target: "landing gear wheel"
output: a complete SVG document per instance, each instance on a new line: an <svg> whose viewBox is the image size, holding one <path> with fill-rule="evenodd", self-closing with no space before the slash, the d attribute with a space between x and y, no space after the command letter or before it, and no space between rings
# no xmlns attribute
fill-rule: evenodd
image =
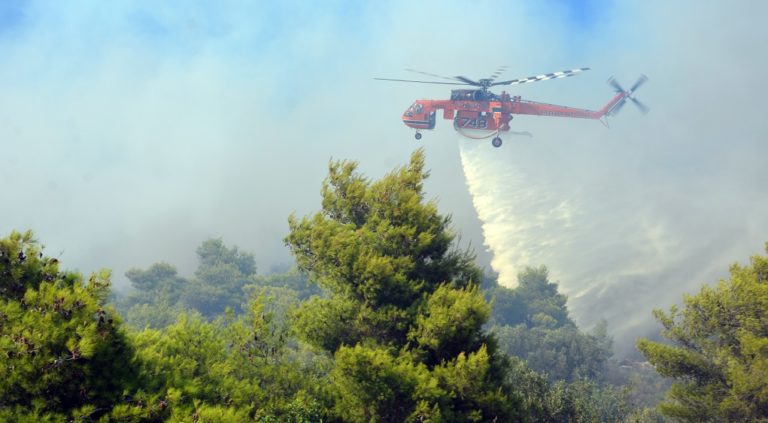
<svg viewBox="0 0 768 423"><path fill-rule="evenodd" d="M501 146L502 144L502 140L501 138L497 136L492 139L492 145L497 148Z"/></svg>
<svg viewBox="0 0 768 423"><path fill-rule="evenodd" d="M417 132L415 135L415 139L418 140L420 140L422 138L422 134Z"/></svg>

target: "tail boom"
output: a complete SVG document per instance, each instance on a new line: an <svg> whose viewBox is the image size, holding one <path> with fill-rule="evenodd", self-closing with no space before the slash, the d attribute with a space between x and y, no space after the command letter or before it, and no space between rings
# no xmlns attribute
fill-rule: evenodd
<svg viewBox="0 0 768 423"><path fill-rule="evenodd" d="M519 100L512 103L512 114L521 114L560 117L590 119L599 119L611 112L611 110L627 95L624 93L617 93L603 108L597 111L537 102L523 100Z"/></svg>
<svg viewBox="0 0 768 423"><path fill-rule="evenodd" d="M619 103L627 97L627 92L619 92L597 113L599 114L598 119L606 115L610 115L612 111L616 108Z"/></svg>

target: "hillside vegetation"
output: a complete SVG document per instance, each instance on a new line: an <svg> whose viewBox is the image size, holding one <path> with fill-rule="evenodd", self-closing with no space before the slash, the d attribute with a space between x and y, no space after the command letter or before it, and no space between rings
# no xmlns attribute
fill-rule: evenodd
<svg viewBox="0 0 768 423"><path fill-rule="evenodd" d="M607 321L585 332L572 321L565 300L544 266L522 270L515 289L504 288L475 265L473 253L458 246L448 217L438 213L437 204L424 198L423 183L428 176L422 151L416 151L408 164L374 181L363 176L353 161L332 162L322 188L321 208L310 216L290 216L285 242L295 258L295 267L284 272L260 274L253 255L216 239L205 240L197 249L198 266L193 275L181 276L172 264L160 263L126 272L133 289L123 296L110 293L110 271L103 270L87 277L64 269L57 259L48 257L31 232L13 232L0 242L0 421L273 422L586 422L755 421L768 419L768 257L755 256L747 266L732 266L731 278L685 299L683 308L655 312L669 344L640 339L637 346L650 363L618 363L613 357ZM671 383L667 397L655 408Z"/></svg>

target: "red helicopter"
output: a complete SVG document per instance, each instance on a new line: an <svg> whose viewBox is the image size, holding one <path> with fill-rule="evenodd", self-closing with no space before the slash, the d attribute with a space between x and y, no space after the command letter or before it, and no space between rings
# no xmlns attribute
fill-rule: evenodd
<svg viewBox="0 0 768 423"><path fill-rule="evenodd" d="M615 96L601 109L597 111L569 107L525 100L518 96L511 96L503 90L500 95L489 92L490 87L506 85L515 85L573 76L590 68L580 68L510 80L495 81L507 67L503 66L488 78L473 80L463 76L447 77L410 69L405 70L436 78L443 79L451 82L379 78L375 80L448 85L461 85L478 87L473 89L454 89L449 100L416 100L401 116L406 126L416 129L415 139L422 139L421 130L431 130L435 128L437 111L443 109L443 118L453 120L455 130L465 137L476 139L492 138L492 145L499 148L502 144L500 132L510 132L509 123L516 114L592 119L597 119L604 123L602 117L614 115L622 108L628 99L632 101L642 113L647 113L649 108L632 96L637 89L648 80L643 74L630 89L626 90L612 77L608 82L616 91ZM513 132L514 135L531 135L527 132Z"/></svg>

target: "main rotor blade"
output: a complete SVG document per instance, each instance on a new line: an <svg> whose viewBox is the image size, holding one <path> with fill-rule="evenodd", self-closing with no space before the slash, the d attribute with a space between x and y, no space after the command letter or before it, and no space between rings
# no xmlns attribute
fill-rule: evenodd
<svg viewBox="0 0 768 423"><path fill-rule="evenodd" d="M448 80L455 81L455 78L448 77L430 73L417 70L408 68L409 69L405 69L406 71L420 74L432 77L437 78Z"/></svg>
<svg viewBox="0 0 768 423"><path fill-rule="evenodd" d="M508 69L508 66L506 65L502 65L504 66L500 66L489 78L486 79L490 79L492 81L499 77L500 75Z"/></svg>
<svg viewBox="0 0 768 423"><path fill-rule="evenodd" d="M644 75L641 75L634 85L630 88L630 92L633 93L649 79Z"/></svg>
<svg viewBox="0 0 768 423"><path fill-rule="evenodd" d="M638 108L641 112L641 113L646 114L649 112L649 108L644 104L638 100L634 98L630 98L630 99Z"/></svg>
<svg viewBox="0 0 768 423"><path fill-rule="evenodd" d="M491 84L491 86L506 85L513 85L522 84L541 81L551 79L555 79L567 77L572 76L583 71L590 70L590 68L579 68L575 69L567 70L557 72L528 77L524 78L505 81L496 82Z"/></svg>
<svg viewBox="0 0 768 423"><path fill-rule="evenodd" d="M389 81L401 82L418 83L432 84L449 85L473 85L459 82L443 82L429 81L409 80L399 79L379 78L372 78L376 80Z"/></svg>
<svg viewBox="0 0 768 423"><path fill-rule="evenodd" d="M453 78L460 81L461 81L469 85L479 86L483 86L480 83L469 79L463 76L457 76Z"/></svg>
<svg viewBox="0 0 768 423"><path fill-rule="evenodd" d="M617 92L625 92L624 88L612 77L608 80L608 82L616 91Z"/></svg>

